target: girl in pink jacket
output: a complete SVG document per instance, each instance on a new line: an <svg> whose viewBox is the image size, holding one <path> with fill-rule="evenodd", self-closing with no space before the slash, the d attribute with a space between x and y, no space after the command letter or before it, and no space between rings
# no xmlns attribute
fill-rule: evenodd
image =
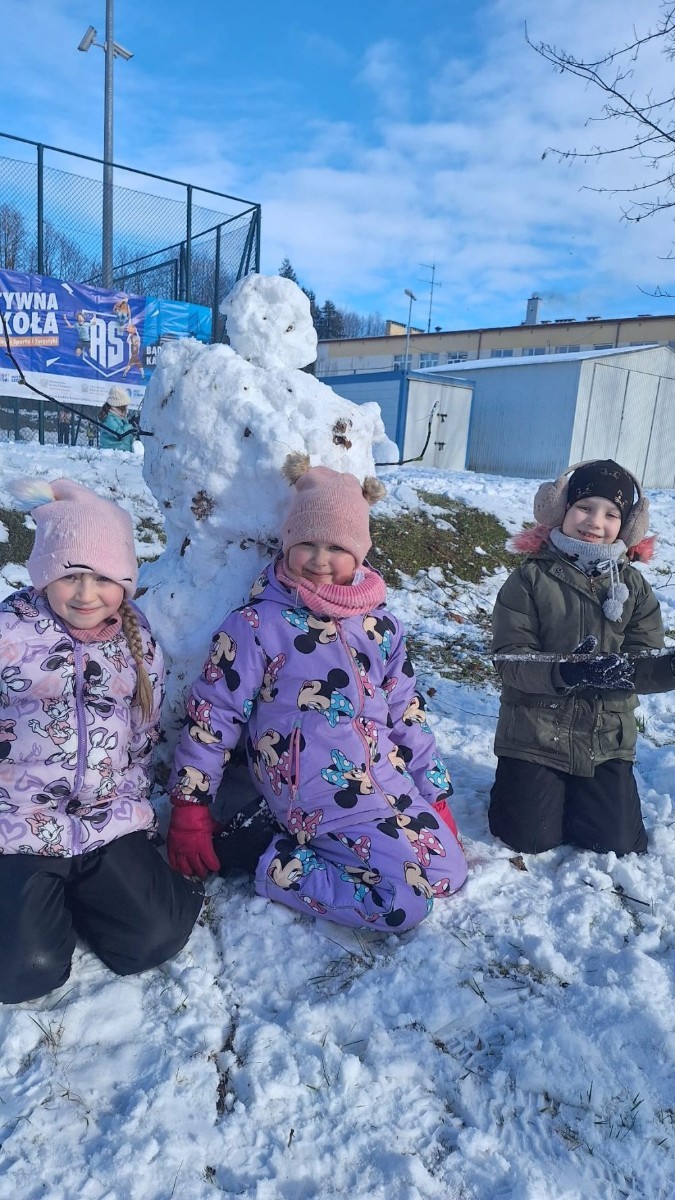
<svg viewBox="0 0 675 1200"><path fill-rule="evenodd" d="M37 998L66 982L78 934L116 975L133 974L157 965L178 952L186 942L202 903L202 888L169 869L154 844L155 816L149 801L153 747L157 740L164 676L162 657L141 613L131 602L138 578L131 519L121 508L68 479L19 483L14 492L36 521L35 544L27 565L33 586L11 594L0 606L0 1003L14 1003Z"/></svg>

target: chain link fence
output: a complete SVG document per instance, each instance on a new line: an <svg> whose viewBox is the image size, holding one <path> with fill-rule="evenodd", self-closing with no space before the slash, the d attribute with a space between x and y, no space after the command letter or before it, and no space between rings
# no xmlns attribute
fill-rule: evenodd
<svg viewBox="0 0 675 1200"><path fill-rule="evenodd" d="M58 444L96 448L99 443L99 432L98 409L89 406L65 405L52 404L32 395L26 389L26 398L10 397L0 397L0 442L18 441L24 444L37 443L52 445Z"/></svg>
<svg viewBox="0 0 675 1200"><path fill-rule="evenodd" d="M202 304L213 309L213 340L222 340L222 322L218 307L237 279L260 268L260 206L255 203L146 172L115 165L112 198L113 289ZM0 132L0 267L103 287L102 247L103 161Z"/></svg>

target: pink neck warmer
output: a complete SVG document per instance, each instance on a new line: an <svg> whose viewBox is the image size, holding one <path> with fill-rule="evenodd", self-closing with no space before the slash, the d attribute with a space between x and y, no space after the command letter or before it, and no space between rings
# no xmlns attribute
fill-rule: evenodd
<svg viewBox="0 0 675 1200"><path fill-rule="evenodd" d="M91 629L82 629L74 627L64 620L62 622L73 639L81 643L88 644L99 642L106 642L112 640L122 630L122 619L119 612Z"/></svg>
<svg viewBox="0 0 675 1200"><path fill-rule="evenodd" d="M276 566L275 571L277 578L313 613L334 618L342 618L364 614L383 603L386 598L386 586L381 576L371 569L365 566L361 568L364 577L361 581L345 585L330 584L317 587L309 581L292 575L287 571L285 561L281 560Z"/></svg>

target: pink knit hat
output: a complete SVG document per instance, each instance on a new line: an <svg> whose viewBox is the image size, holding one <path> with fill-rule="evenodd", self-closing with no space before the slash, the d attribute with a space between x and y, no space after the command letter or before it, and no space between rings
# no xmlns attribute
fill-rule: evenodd
<svg viewBox="0 0 675 1200"><path fill-rule="evenodd" d="M352 554L358 566L362 564L372 544L369 529L369 507L385 494L384 486L375 477L367 477L363 484L352 474L339 472L323 466L311 467L308 455L297 453L288 455L282 469L283 476L295 486L293 499L282 527L283 550L285 555L295 545L307 541L337 545Z"/></svg>
<svg viewBox="0 0 675 1200"><path fill-rule="evenodd" d="M116 504L69 479L61 478L50 483L44 480L23 480L14 484L11 490L23 509L29 510L37 525L34 545L27 564L32 584L41 592L51 583L72 572L87 571L107 577L122 586L127 598L132 598L136 590L138 567L135 552L132 523L128 514Z"/></svg>

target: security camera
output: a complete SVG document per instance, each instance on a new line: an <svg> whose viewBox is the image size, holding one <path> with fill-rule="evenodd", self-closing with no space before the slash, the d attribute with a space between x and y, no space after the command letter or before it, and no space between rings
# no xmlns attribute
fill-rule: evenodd
<svg viewBox="0 0 675 1200"><path fill-rule="evenodd" d="M133 56L133 52L129 51L118 43L114 41L113 46L113 53L115 57L119 57L126 61L130 60Z"/></svg>
<svg viewBox="0 0 675 1200"><path fill-rule="evenodd" d="M88 51L97 35L96 29L90 25L85 33L78 46L78 50L84 52Z"/></svg>

